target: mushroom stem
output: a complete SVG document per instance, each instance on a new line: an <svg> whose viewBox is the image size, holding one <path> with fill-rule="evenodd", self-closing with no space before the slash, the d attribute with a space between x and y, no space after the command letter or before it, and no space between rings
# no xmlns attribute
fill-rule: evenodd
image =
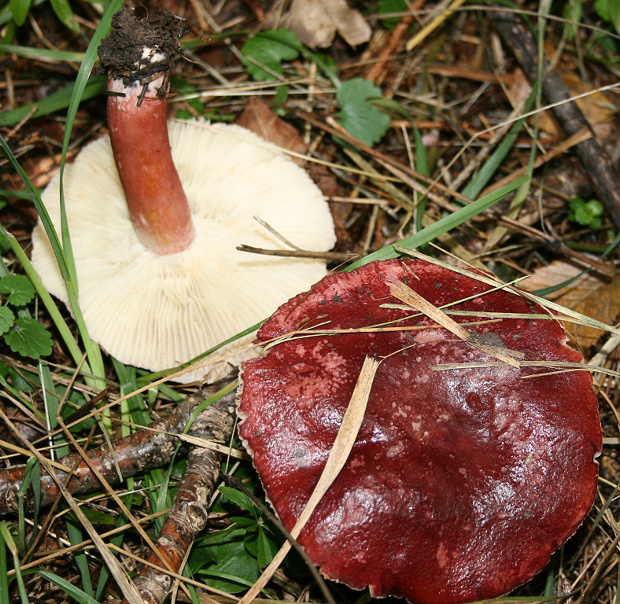
<svg viewBox="0 0 620 604"><path fill-rule="evenodd" d="M162 91L167 85L167 75L162 75L149 83L127 85L119 78L110 78L107 112L111 143L117 168L134 228L141 243L156 254L165 255L177 253L187 249L194 239L195 234L187 198L172 158L167 126L167 101Z"/></svg>

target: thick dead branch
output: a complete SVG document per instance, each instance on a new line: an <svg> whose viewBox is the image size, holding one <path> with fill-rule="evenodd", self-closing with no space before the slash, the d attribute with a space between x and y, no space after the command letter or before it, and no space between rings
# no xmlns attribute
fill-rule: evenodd
<svg viewBox="0 0 620 604"><path fill-rule="evenodd" d="M620 178L608 155L594 136L576 145L575 149L590 178L593 187L616 226L620 228ZM538 51L535 37L517 13L488 11L494 26L521 66L530 81L535 81L538 77ZM547 102L554 105L553 112L565 133L570 137L585 128L591 131L590 125L575 102L569 101L571 95L561 75L546 62L542 69L542 92Z"/></svg>
<svg viewBox="0 0 620 604"><path fill-rule="evenodd" d="M112 453L108 446L104 445L88 451L91 462L109 484L118 484L123 479L147 470L163 466L169 462L179 443L179 438L173 434L183 430L193 409L216 391L215 387L206 387L188 396L170 416L150 424L147 428L114 442ZM73 470L72 474L56 470L57 476L65 482L67 488L72 495L92 492L101 488L101 484L79 454L71 454L59 460L61 464ZM25 475L25 466L17 466L0 471L0 516L17 514L19 506L18 493ZM42 470L41 479L41 506L51 505L60 494L58 487L52 478ZM32 490L29 489L25 502L25 508L30 511L33 505ZM122 476L117 472L119 468Z"/></svg>
<svg viewBox="0 0 620 604"><path fill-rule="evenodd" d="M208 507L220 470L221 453L205 448L193 446L189 452L187 470L180 484L170 512L155 545L166 560L172 571L179 572L196 535L205 527L208 516ZM195 421L190 431L191 436L222 443L226 443L232 435L235 414L234 393L231 393L204 411ZM161 560L152 552L147 560L149 564L133 581L145 603L152 604L159 604L165 600L173 585L173 578L161 568Z"/></svg>

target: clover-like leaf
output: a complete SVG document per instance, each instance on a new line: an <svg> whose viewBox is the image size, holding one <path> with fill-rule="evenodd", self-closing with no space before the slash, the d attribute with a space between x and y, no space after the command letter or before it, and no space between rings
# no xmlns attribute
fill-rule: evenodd
<svg viewBox="0 0 620 604"><path fill-rule="evenodd" d="M282 61L289 61L297 58L301 44L295 33L285 29L264 31L247 40L242 47L243 62L250 76L256 80L270 80L274 79L273 73L282 73Z"/></svg>
<svg viewBox="0 0 620 604"><path fill-rule="evenodd" d="M406 0L379 0L377 7L377 15L404 13L403 14L407 12L409 8ZM402 18L401 16L394 16L390 17L381 18L381 24L392 31L400 22Z"/></svg>
<svg viewBox="0 0 620 604"><path fill-rule="evenodd" d="M0 279L0 293L8 294L8 302L15 306L23 306L28 303L34 298L35 292L35 288L27 277L23 275L8 275Z"/></svg>
<svg viewBox="0 0 620 604"><path fill-rule="evenodd" d="M15 316L12 310L6 306L2 306L0 309L0 335L5 333L12 327L15 322Z"/></svg>
<svg viewBox="0 0 620 604"><path fill-rule="evenodd" d="M28 317L18 317L15 323L5 336L5 340L13 352L36 359L42 356L47 356L51 354L53 343L52 337L45 327L36 320Z"/></svg>
<svg viewBox="0 0 620 604"><path fill-rule="evenodd" d="M390 127L391 119L387 114L377 109L370 101L382 97L381 90L370 81L359 78L354 78L343 83L337 94L337 99L341 107L340 124L349 132L366 145L371 146L380 141Z"/></svg>
<svg viewBox="0 0 620 604"><path fill-rule="evenodd" d="M193 550L188 564L194 575L198 575L210 586L236 594L254 583L260 574L257 560L247 550L245 546L246 529L234 529L230 531L223 531L209 535Z"/></svg>

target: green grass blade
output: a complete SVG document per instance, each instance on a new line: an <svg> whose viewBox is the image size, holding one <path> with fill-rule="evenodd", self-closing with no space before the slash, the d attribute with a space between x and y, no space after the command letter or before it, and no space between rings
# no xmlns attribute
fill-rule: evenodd
<svg viewBox="0 0 620 604"><path fill-rule="evenodd" d="M10 604L8 578L8 568L6 551L7 545L2 534L0 532L0 604Z"/></svg>
<svg viewBox="0 0 620 604"><path fill-rule="evenodd" d="M462 190L461 194L468 198L473 199L477 197L490 181L501 165L508 154L512 149L517 138L527 118L521 118L514 123L505 137L478 172ZM526 114L531 109L536 93L536 86L528 98L524 111Z"/></svg>
<svg viewBox="0 0 620 604"><path fill-rule="evenodd" d="M46 580L54 584L63 590L68 595L80 604L100 604L99 602L89 595L69 582L55 574L45 569L37 569L33 571L29 571L29 575L33 572L39 575Z"/></svg>
<svg viewBox="0 0 620 604"><path fill-rule="evenodd" d="M138 390L139 386L137 380L135 368L126 366L112 357L112 362L117 376L120 388L120 395L122 400L120 412L123 422L121 425L121 436L124 437L129 435L132 431L131 424L146 426L152 421L147 406L144 401L142 393L126 398L125 397Z"/></svg>
<svg viewBox="0 0 620 604"><path fill-rule="evenodd" d="M98 58L98 49L102 39L109 31L113 15L123 6L125 0L114 0L109 3L89 44L77 75L68 108L61 155L60 173L61 217L61 237L71 278L73 282L77 284L70 237L64 204L63 176L66 164L66 155L70 144L73 126L81 100L92 70Z"/></svg>
<svg viewBox="0 0 620 604"><path fill-rule="evenodd" d="M430 174L429 160L427 150L424 143L421 131L415 126L413 130L415 145L415 159L416 163L415 168L418 173L424 176L429 176Z"/></svg>
<svg viewBox="0 0 620 604"><path fill-rule="evenodd" d="M72 10L68 0L50 0L54 11L58 17L66 27L74 31L79 31L79 24Z"/></svg>
<svg viewBox="0 0 620 604"><path fill-rule="evenodd" d="M424 143L422 135L419 129L414 127L413 131L414 135L415 145L416 170L420 175L429 176L430 172L428 153ZM414 229L418 231L423 223L423 219L428 203L428 196L421 195L416 198Z"/></svg>
<svg viewBox="0 0 620 604"><path fill-rule="evenodd" d="M69 277L69 274L60 242L50 217L36 189L33 185L28 176L19 163L4 138L0 134L0 149L10 164L24 184L30 200L32 201L42 222L50 241L51 246L57 260L61 274L66 281Z"/></svg>
<svg viewBox="0 0 620 604"><path fill-rule="evenodd" d="M58 427L58 416L60 409L61 397L57 391L48 364L40 361L38 365L38 370L44 407L46 414L47 426L50 432L55 431ZM63 434L60 433L54 437L53 443L55 446L51 453L54 459L59 459L70 453Z"/></svg>
<svg viewBox="0 0 620 604"><path fill-rule="evenodd" d="M122 7L124 0L111 0L103 13L101 20L89 44L77 76L67 114L66 128L61 155L60 178L61 237L66 265L69 277L66 281L69 300L86 352L92 370L95 376L101 378L97 383L97 387L104 388L105 370L100 348L91 340L78 303L78 284L64 200L63 176L66 163L66 155L69 145L73 126L81 98L88 81L92 69L98 57L97 53L101 40L109 31L113 15Z"/></svg>
<svg viewBox="0 0 620 604"><path fill-rule="evenodd" d="M21 45L0 44L0 52L11 54L25 58L47 63L70 62L80 63L84 57L83 53L46 49L21 46Z"/></svg>
<svg viewBox="0 0 620 604"><path fill-rule="evenodd" d="M28 117L34 118L49 114L67 108L71 100L75 88L75 84L71 84L51 94L44 99L35 103L26 104L18 108L0 113L0 126L11 126L17 124ZM102 93L106 88L107 79L103 76L94 76L89 79L87 84L84 88L81 99L86 100Z"/></svg>
<svg viewBox="0 0 620 604"><path fill-rule="evenodd" d="M234 335L197 356L190 360L175 367L147 374L139 377L138 382L143 385L146 382L153 382L173 373L191 366L213 354L223 347L258 330L264 321L260 321L260 322Z"/></svg>
<svg viewBox="0 0 620 604"><path fill-rule="evenodd" d="M14 15L12 11L12 3L6 3L0 10L0 26L10 22L14 20ZM31 7L37 6L41 4L47 0L34 0ZM16 2L20 2L22 0L16 0Z"/></svg>
<svg viewBox="0 0 620 604"><path fill-rule="evenodd" d="M0 522L0 536L4 541L5 547L9 549L13 558L14 564L15 577L18 584L19 597L22 604L29 604L29 598L25 586L22 573L20 567L19 552L16 544L7 522Z"/></svg>
<svg viewBox="0 0 620 604"><path fill-rule="evenodd" d="M410 249L415 249L432 241L441 235L455 228L493 206L510 193L528 181L528 176L523 176L515 181L456 211L410 237L406 238L395 244L387 246L362 258L349 266L345 270L349 271L362 266L376 260L384 260L398 257L399 253L395 250L395 246Z"/></svg>
<svg viewBox="0 0 620 604"><path fill-rule="evenodd" d="M103 565L100 570L97 587L94 595L97 601L101 601L107 586L108 581L111 577L111 573L107 565ZM135 498L139 500L139 496L134 493L129 493L122 498L128 511L131 511L134 503ZM110 538L110 544L120 548L124 540L125 536L124 532L120 532L119 534L115 535ZM122 513L117 519L115 524L117 528L124 527L127 523L127 517ZM113 555L118 555L115 551L111 550Z"/></svg>
<svg viewBox="0 0 620 604"><path fill-rule="evenodd" d="M24 477L21 485L17 492L19 512L18 523L18 533L21 543L26 544L25 501L28 491L32 491L32 498L34 502L33 529L31 539L36 538L37 532L38 515L40 507L41 495L40 470L40 462L36 457L30 457L27 462Z"/></svg>
<svg viewBox="0 0 620 604"><path fill-rule="evenodd" d="M89 568L88 559L84 551L76 551L73 555L73 559L79 570L81 577L81 586L84 590L84 594L93 597L94 595L93 587ZM65 523L67 529L67 533L71 544L72 545L84 542L84 535L80 528L70 520Z"/></svg>

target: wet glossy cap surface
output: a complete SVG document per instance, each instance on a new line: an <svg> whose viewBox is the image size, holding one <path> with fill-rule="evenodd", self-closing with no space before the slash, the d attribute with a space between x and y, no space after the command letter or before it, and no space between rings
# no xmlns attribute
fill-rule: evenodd
<svg viewBox="0 0 620 604"><path fill-rule="evenodd" d="M551 553L572 535L590 509L595 495L598 468L594 458L601 448L601 436L596 399L588 372L566 372L532 378L549 368L493 366L438 371L433 368L444 363L498 362L419 315L413 318L411 310L381 308L382 303L399 303L389 294L389 282L401 280L437 306L476 295L453 309L533 314L545 312L518 296L502 291L481 295L489 285L422 261L392 260L372 263L352 272L330 276L281 307L258 333L263 343L293 331L319 325L324 329L352 329L387 323L418 329L292 338L269 348L263 357L244 362L239 412L244 419L240 429L269 498L287 528L291 528L302 511L320 475L347 406L365 356L386 357L376 374L363 426L348 461L300 536L300 542L325 575L360 589L370 584L373 595L401 595L412 602L447 604L499 596L529 579L545 565ZM553 319L505 319L468 328L486 343L523 352L525 360L581 361L581 355L566 346L563 327ZM453 315L459 323L480 319Z"/></svg>

